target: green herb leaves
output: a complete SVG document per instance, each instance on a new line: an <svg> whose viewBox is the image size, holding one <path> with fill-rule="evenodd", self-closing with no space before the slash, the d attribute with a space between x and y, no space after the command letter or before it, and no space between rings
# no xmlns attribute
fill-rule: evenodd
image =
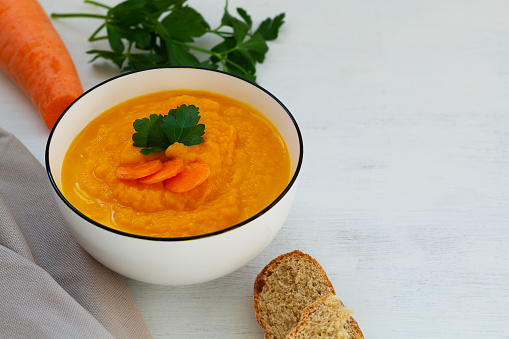
<svg viewBox="0 0 509 339"><path fill-rule="evenodd" d="M255 30L250 16L243 8L237 8L238 17L229 13L226 3L221 21L217 28L212 29L199 12L185 4L187 0L126 0L113 8L91 0L85 0L86 3L107 9L106 15L88 14L52 14L52 18L73 17L87 17L105 20L90 37L89 41L107 40L111 50L94 49L87 52L94 55L92 61L101 58L109 60L116 64L122 71L135 70L157 66L179 65L204 67L223 70L240 76L252 81L256 81L256 64L263 62L268 49L267 41L275 40L284 21L284 13L265 19ZM196 40L207 34L221 38L219 42L211 48L200 47ZM203 61L197 58L200 53L206 57Z"/></svg>
<svg viewBox="0 0 509 339"><path fill-rule="evenodd" d="M167 137L160 126L163 119L163 115L153 114L148 118L138 119L133 123L133 127L138 132L133 134L132 138L134 147L148 147L141 150L141 153L145 154L149 154L158 150L165 150L170 145Z"/></svg>
<svg viewBox="0 0 509 339"><path fill-rule="evenodd" d="M205 124L198 124L200 119L199 108L193 105L181 105L175 109L171 109L167 115L153 114L148 118L138 119L132 124L136 132L132 137L134 147L144 147L140 152L143 154L149 154L156 151L165 149L174 143L178 142L188 146L196 145L204 142L203 136L205 127Z"/></svg>

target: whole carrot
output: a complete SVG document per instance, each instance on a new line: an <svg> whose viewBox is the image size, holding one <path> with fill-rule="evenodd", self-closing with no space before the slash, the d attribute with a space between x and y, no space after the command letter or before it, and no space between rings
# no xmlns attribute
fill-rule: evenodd
<svg viewBox="0 0 509 339"><path fill-rule="evenodd" d="M0 0L0 68L25 92L39 112L48 127L52 128L57 119L73 100L83 93L83 88L74 64L61 38L53 26L47 14L36 0Z"/></svg>

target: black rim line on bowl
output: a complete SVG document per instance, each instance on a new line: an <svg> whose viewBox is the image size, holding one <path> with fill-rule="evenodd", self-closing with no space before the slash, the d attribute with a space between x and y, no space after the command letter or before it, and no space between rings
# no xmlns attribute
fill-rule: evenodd
<svg viewBox="0 0 509 339"><path fill-rule="evenodd" d="M219 70L200 67L188 66L165 66L163 67L156 67L123 73L103 81L87 90L68 106L57 120L50 132L46 145L45 156L46 169L50 182L60 199L75 213L83 219L105 230L121 235L133 238L156 241L182 241L193 240L210 237L236 229L256 219L267 212L281 200L293 186L297 178L301 168L303 159L303 141L299 126L291 113L282 102L271 93L264 88L257 84L241 77ZM180 237L156 237L140 235L121 231L102 224L88 217L75 208L64 196L56 184L51 173L49 162L49 150L52 137L55 130L62 117L66 114L70 107L83 96L100 86L115 79L135 73L159 69L174 69L172 68L189 69L196 69L224 74L241 80L249 83L261 90L277 102L289 116L297 132L299 143L299 158L295 172L290 181L280 195L262 210L251 217L241 222L220 230L209 233L194 236Z"/></svg>

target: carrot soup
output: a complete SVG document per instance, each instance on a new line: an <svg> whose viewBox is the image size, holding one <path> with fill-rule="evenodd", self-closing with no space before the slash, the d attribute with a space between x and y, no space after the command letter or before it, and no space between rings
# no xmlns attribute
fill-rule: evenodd
<svg viewBox="0 0 509 339"><path fill-rule="evenodd" d="M73 141L64 158L62 169L62 190L66 199L85 215L102 224L125 232L152 237L185 237L211 233L234 225L260 212L282 193L290 181L290 158L285 142L273 124L262 114L249 105L213 92L181 89L157 92L139 96L121 103L105 111L87 125ZM158 143L160 139L170 140L168 146L140 147L136 143ZM200 116L189 118L179 114L180 109L194 110ZM172 111L174 118L157 120ZM147 134L147 130L153 130L153 134ZM164 128L164 133L156 128Z"/></svg>

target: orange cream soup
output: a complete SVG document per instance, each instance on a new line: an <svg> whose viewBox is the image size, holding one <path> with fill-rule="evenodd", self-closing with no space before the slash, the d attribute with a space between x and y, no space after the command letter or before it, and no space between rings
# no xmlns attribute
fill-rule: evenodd
<svg viewBox="0 0 509 339"><path fill-rule="evenodd" d="M153 93L136 97L110 108L88 124L74 140L65 156L62 171L62 187L65 197L79 210L92 219L118 230L141 235L159 237L181 237L205 234L229 227L258 213L282 193L290 180L290 160L285 143L275 127L259 112L248 105L224 96L209 91L174 90ZM175 147L173 151L158 151L149 155L140 154L141 148L132 146L133 124L135 120L155 114L167 114L169 109L176 108L182 104L199 106L201 118L200 123L205 124L204 143L195 146ZM210 175L204 183L185 193L173 193L163 187L163 183L143 184L135 180L120 180L114 172L119 165L134 165L156 158L165 161L173 157L181 157L185 163L204 161L211 167Z"/></svg>

